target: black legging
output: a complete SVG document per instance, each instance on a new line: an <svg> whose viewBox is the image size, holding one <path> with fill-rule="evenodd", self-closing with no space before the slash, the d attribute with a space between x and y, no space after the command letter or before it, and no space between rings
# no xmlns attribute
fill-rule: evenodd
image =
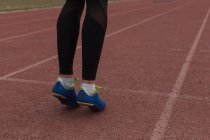
<svg viewBox="0 0 210 140"><path fill-rule="evenodd" d="M82 71L83 73L81 77L85 80L95 80L98 66L100 58L104 40L106 30L107 26L107 6L108 0L86 0L87 8L85 18L83 25L82 34L82 61L83 59L82 66L83 64ZM57 33L59 64L60 70L60 74L67 74L65 75L73 74L73 63L77 42L79 34L80 26L80 20L83 9L85 4L85 0L67 0L59 16L57 24Z"/></svg>

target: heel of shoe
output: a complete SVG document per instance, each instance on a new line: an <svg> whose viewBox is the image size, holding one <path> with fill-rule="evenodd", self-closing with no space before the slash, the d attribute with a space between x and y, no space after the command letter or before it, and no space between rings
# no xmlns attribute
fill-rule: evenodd
<svg viewBox="0 0 210 140"><path fill-rule="evenodd" d="M50 93L62 103L60 104L68 105L68 101L67 101L66 97L63 96L59 94L55 93Z"/></svg>
<svg viewBox="0 0 210 140"><path fill-rule="evenodd" d="M56 93L50 93L62 103L60 104L66 105L72 108L76 108L80 106L79 105L77 102L78 101L73 98L75 97L69 98L69 99L64 96L61 95Z"/></svg>
<svg viewBox="0 0 210 140"><path fill-rule="evenodd" d="M90 103L80 102L78 100L78 104L91 107L95 105Z"/></svg>

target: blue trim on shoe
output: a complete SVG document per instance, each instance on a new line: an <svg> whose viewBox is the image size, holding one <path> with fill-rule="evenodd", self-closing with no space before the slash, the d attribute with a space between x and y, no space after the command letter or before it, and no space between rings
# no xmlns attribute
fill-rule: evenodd
<svg viewBox="0 0 210 140"><path fill-rule="evenodd" d="M71 88L73 89L65 89L62 84L58 81L57 81L54 86L52 90L52 95L58 99L62 104L67 105L73 108L78 107L77 98L76 92L74 87Z"/></svg>
<svg viewBox="0 0 210 140"><path fill-rule="evenodd" d="M78 94L78 103L82 105L88 106L95 111L100 111L104 110L106 105L105 101L104 101L101 99L100 98L97 92L93 94L93 96L86 95L88 94L82 89L81 89Z"/></svg>

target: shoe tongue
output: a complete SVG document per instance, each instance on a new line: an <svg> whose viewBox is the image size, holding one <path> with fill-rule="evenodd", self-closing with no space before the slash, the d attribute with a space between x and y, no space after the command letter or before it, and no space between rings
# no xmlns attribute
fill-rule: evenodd
<svg viewBox="0 0 210 140"><path fill-rule="evenodd" d="M79 78L74 78L74 84L78 84L80 80Z"/></svg>
<svg viewBox="0 0 210 140"><path fill-rule="evenodd" d="M66 83L60 78L59 77L57 81L59 81L65 89L72 89L74 86L74 84L70 84Z"/></svg>
<svg viewBox="0 0 210 140"><path fill-rule="evenodd" d="M85 93L89 95L89 96L93 96L93 95L97 94L97 90L95 89L92 91L88 91L87 88L82 86L81 89L85 91Z"/></svg>

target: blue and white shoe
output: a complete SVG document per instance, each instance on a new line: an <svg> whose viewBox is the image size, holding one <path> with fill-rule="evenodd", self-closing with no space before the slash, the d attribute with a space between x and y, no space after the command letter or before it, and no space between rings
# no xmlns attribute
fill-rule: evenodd
<svg viewBox="0 0 210 140"><path fill-rule="evenodd" d="M73 108L75 108L79 106L77 98L76 91L74 86L69 88L69 86L68 88L66 84L65 86L65 83L61 80L63 79L58 78L58 79L54 86L52 90L52 93L51 94L59 100L62 104L67 105ZM79 79L75 79L75 84L78 80Z"/></svg>
<svg viewBox="0 0 210 140"><path fill-rule="evenodd" d="M96 89L90 94L92 95L88 95L87 93L87 89L85 87L81 87L81 89L78 94L78 102L80 105L84 105L89 107L93 110L96 111L100 111L104 110L106 105L105 101L104 101L101 99L100 98L98 94L99 94L98 89L101 87L96 87Z"/></svg>

